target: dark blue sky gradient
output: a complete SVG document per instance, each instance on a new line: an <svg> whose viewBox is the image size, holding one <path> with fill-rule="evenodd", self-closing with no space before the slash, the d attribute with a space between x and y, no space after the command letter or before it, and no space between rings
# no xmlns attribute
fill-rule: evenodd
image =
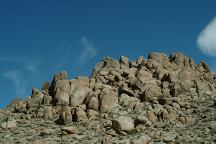
<svg viewBox="0 0 216 144"><path fill-rule="evenodd" d="M215 58L206 56L196 47L196 40L199 33L209 22L216 14L216 0L165 0L161 1L157 0L75 0L66 0L62 1L58 0L39 0L35 1L23 0L2 0L0 3L0 88L1 92L0 97L0 107L4 106L15 97L20 97L24 98L31 94L31 88L35 87L40 88L43 82L47 80L51 80L54 73L63 70L67 70L69 74L70 78L81 75L90 75L92 69L95 64L99 62L102 57L109 56L118 59L120 55L124 55L133 60L142 54L147 58L147 54L153 51L158 51L170 54L176 51L180 51L193 58L197 63L201 60L205 60L213 69ZM84 46L80 43L81 38L86 38L95 49L97 54L80 62L78 61L79 57L85 50ZM11 72L15 75L19 82L18 84L13 83L14 78L11 78ZM23 89L22 92L17 92L18 88ZM17 84L22 86L17 88Z"/></svg>

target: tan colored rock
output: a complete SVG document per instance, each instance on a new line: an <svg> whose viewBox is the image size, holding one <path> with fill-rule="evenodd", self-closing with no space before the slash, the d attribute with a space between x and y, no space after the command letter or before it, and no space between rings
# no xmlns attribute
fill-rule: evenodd
<svg viewBox="0 0 216 144"><path fill-rule="evenodd" d="M52 100L52 97L51 96L45 95L43 98L43 104L46 105L50 105Z"/></svg>
<svg viewBox="0 0 216 144"><path fill-rule="evenodd" d="M136 77L143 83L147 83L145 82L150 80L153 79L152 74L151 72L141 69L141 71L140 69L136 75Z"/></svg>
<svg viewBox="0 0 216 144"><path fill-rule="evenodd" d="M153 100L155 97L156 99L161 96L162 96L161 88L158 86L154 84L149 84L147 85L146 85L143 87L144 93L142 96L142 100L143 98L144 100L149 102Z"/></svg>
<svg viewBox="0 0 216 144"><path fill-rule="evenodd" d="M168 61L168 56L164 53L153 52L148 55L148 59L154 60L161 64L162 64L166 61Z"/></svg>
<svg viewBox="0 0 216 144"><path fill-rule="evenodd" d="M87 114L89 118L93 118L94 116L94 118L100 113L96 112L98 111L92 110L91 109L87 111Z"/></svg>
<svg viewBox="0 0 216 144"><path fill-rule="evenodd" d="M78 130L77 127L69 126L71 127L62 127L61 130L64 134L75 134L77 131Z"/></svg>
<svg viewBox="0 0 216 144"><path fill-rule="evenodd" d="M77 77L79 78L70 81L71 85L70 92L70 104L73 106L77 106L83 104L84 99L85 99L89 92L90 91L89 86L89 79L85 77Z"/></svg>
<svg viewBox="0 0 216 144"><path fill-rule="evenodd" d="M59 80L55 82L54 87L54 92L57 92L59 89L59 91L63 91L69 94L70 93L70 89L71 85L70 87L70 81L65 79L61 80Z"/></svg>
<svg viewBox="0 0 216 144"><path fill-rule="evenodd" d="M118 110L118 94L115 92L107 90L109 89L104 89L102 93L100 95L99 104L99 108L100 112L107 113L116 113Z"/></svg>
<svg viewBox="0 0 216 144"><path fill-rule="evenodd" d="M120 58L119 62L122 69L127 68L129 68L129 59L128 58L124 56L120 56Z"/></svg>
<svg viewBox="0 0 216 144"><path fill-rule="evenodd" d="M134 123L133 119L132 119L129 117L121 116L116 119L112 120L112 128L117 131L130 131L134 129Z"/></svg>
<svg viewBox="0 0 216 144"><path fill-rule="evenodd" d="M54 118L54 109L50 106L46 106L44 109L44 114L43 118L51 120L55 119Z"/></svg>
<svg viewBox="0 0 216 144"><path fill-rule="evenodd" d="M69 124L73 121L72 120L71 108L67 106L62 106L61 112L59 116L59 119L58 120L59 124L65 124L63 125Z"/></svg>
<svg viewBox="0 0 216 144"><path fill-rule="evenodd" d="M96 97L92 97L89 102L88 104L88 108L93 110L97 111L99 106L99 101Z"/></svg>
<svg viewBox="0 0 216 144"><path fill-rule="evenodd" d="M152 122L156 122L158 119L154 112L150 111L148 111L148 119Z"/></svg>
<svg viewBox="0 0 216 144"><path fill-rule="evenodd" d="M135 125L135 126L141 124L146 124L148 122L148 118L145 116L141 114L139 115L135 118L135 123L134 121Z"/></svg>
<svg viewBox="0 0 216 144"><path fill-rule="evenodd" d="M216 121L211 121L209 124L209 128L215 132L216 132Z"/></svg>
<svg viewBox="0 0 216 144"><path fill-rule="evenodd" d="M67 79L67 72L65 71L61 71L63 72L60 72L56 74L55 75L53 81L63 80Z"/></svg>
<svg viewBox="0 0 216 144"><path fill-rule="evenodd" d="M141 136L137 139L133 141L133 144L148 144L148 142L152 139L147 135L145 134Z"/></svg>
<svg viewBox="0 0 216 144"><path fill-rule="evenodd" d="M122 93L124 94L121 94L119 102L119 104L123 106L124 107L130 108L133 109L137 103L138 101L139 103L139 99L134 97L131 97L126 94Z"/></svg>
<svg viewBox="0 0 216 144"><path fill-rule="evenodd" d="M59 89L56 91L55 98L57 106L58 105L66 105L64 106L69 105L69 94L66 92Z"/></svg>
<svg viewBox="0 0 216 144"><path fill-rule="evenodd" d="M6 109L12 112L26 112L27 110L26 111L27 103L26 101L19 98L15 98L17 99L12 100L9 105L8 105Z"/></svg>
<svg viewBox="0 0 216 144"><path fill-rule="evenodd" d="M115 70L120 69L120 65L118 61L114 60L113 59L109 57L105 57L102 61L95 66L92 73L92 77L94 77L102 71L107 72L112 71L110 70Z"/></svg>
<svg viewBox="0 0 216 144"><path fill-rule="evenodd" d="M32 91L32 95L31 96L27 101L27 107L29 108L36 107L42 104L43 100L44 94L37 89L35 87Z"/></svg>
<svg viewBox="0 0 216 144"><path fill-rule="evenodd" d="M183 117L179 117L179 121L183 124L187 123L186 122L186 121L185 117L181 116Z"/></svg>
<svg viewBox="0 0 216 144"><path fill-rule="evenodd" d="M75 110L75 114L76 118L75 116L76 121L82 121L82 120L87 118L86 113L83 108L79 107L78 106Z"/></svg>
<svg viewBox="0 0 216 144"><path fill-rule="evenodd" d="M1 127L5 129L6 128L16 128L17 126L17 124L16 120L10 120L10 121L2 123L1 126Z"/></svg>

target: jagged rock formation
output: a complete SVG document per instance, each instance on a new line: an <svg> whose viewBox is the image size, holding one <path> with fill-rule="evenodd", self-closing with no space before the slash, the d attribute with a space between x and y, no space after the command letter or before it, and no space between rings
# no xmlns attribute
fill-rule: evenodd
<svg viewBox="0 0 216 144"><path fill-rule="evenodd" d="M105 58L95 66L90 77L78 77L68 81L67 72L63 71L55 75L51 83L46 81L40 90L34 88L31 95L27 100L15 99L8 105L6 109L0 111L0 122L1 126L0 131L0 143L100 143L104 144L115 143L135 144L192 143L198 143L211 144L216 143L216 75L210 72L207 64L203 62L195 64L193 60L179 52L173 54L169 57L163 53L150 53L147 59L141 56L136 60L130 62L128 58L121 56L119 61L113 59L109 57Z"/></svg>

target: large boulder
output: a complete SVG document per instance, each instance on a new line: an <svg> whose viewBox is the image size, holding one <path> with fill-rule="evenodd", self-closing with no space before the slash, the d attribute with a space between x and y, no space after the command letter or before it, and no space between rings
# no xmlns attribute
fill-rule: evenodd
<svg viewBox="0 0 216 144"><path fill-rule="evenodd" d="M134 129L134 122L132 118L124 116L121 116L116 119L112 120L112 128L117 131L126 131L126 132L130 131Z"/></svg>
<svg viewBox="0 0 216 144"><path fill-rule="evenodd" d="M120 69L120 66L119 62L109 57L104 58L100 63L99 63L95 66L92 72L92 77L96 77L96 75L102 73L106 73L106 74L112 70L116 70Z"/></svg>
<svg viewBox="0 0 216 144"><path fill-rule="evenodd" d="M71 108L67 106L62 106L58 121L59 124L63 124L64 125L69 124L73 121L72 120Z"/></svg>
<svg viewBox="0 0 216 144"><path fill-rule="evenodd" d="M89 79L86 77L77 77L79 78L70 81L71 86L70 89L70 105L73 106L77 106L83 104L84 101L86 97L89 93L90 89L89 88Z"/></svg>
<svg viewBox="0 0 216 144"><path fill-rule="evenodd" d="M107 113L116 113L118 110L118 94L116 92L112 91L108 90L110 89L105 89L101 92L99 102L99 108L100 112Z"/></svg>
<svg viewBox="0 0 216 144"><path fill-rule="evenodd" d="M27 102L26 101L20 98L15 98L17 99L12 100L8 106L7 105L6 109L12 112L26 112L27 108L26 110Z"/></svg>
<svg viewBox="0 0 216 144"><path fill-rule="evenodd" d="M129 68L129 59L128 58L124 56L120 56L120 61L119 59L120 66L122 69L127 68Z"/></svg>
<svg viewBox="0 0 216 144"><path fill-rule="evenodd" d="M44 96L44 95L41 91L36 88L35 87L32 91L32 95L31 96L27 101L27 107L29 108L36 107L42 104Z"/></svg>

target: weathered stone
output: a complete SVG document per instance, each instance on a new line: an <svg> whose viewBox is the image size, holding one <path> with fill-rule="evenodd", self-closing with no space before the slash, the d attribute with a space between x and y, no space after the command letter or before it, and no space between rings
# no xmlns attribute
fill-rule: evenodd
<svg viewBox="0 0 216 144"><path fill-rule="evenodd" d="M153 76L151 72L144 70L143 71L142 69L138 71L136 75L136 76L138 79L139 80L143 83L145 83L150 80L154 78L151 76Z"/></svg>
<svg viewBox="0 0 216 144"><path fill-rule="evenodd" d="M75 134L77 131L78 130L77 127L69 126L71 127L62 127L61 131L66 133L67 134Z"/></svg>
<svg viewBox="0 0 216 144"><path fill-rule="evenodd" d="M76 121L80 121L86 118L86 116L87 118L86 113L83 109L84 108L78 107L75 109L75 117Z"/></svg>
<svg viewBox="0 0 216 144"><path fill-rule="evenodd" d="M95 66L92 73L92 77L95 77L98 73L102 71L106 71L108 72L112 70L120 69L120 65L118 61L111 59L113 58L107 57L103 59L100 63Z"/></svg>
<svg viewBox="0 0 216 144"><path fill-rule="evenodd" d="M55 97L56 102L54 102L58 105L69 105L69 94L67 92L63 91L62 91L58 89L56 92Z"/></svg>
<svg viewBox="0 0 216 144"><path fill-rule="evenodd" d="M104 113L116 113L118 110L118 96L116 92L110 91L106 89L105 88L101 94L100 93L99 106L99 110Z"/></svg>
<svg viewBox="0 0 216 144"><path fill-rule="evenodd" d="M10 120L10 121L2 123L1 126L1 127L5 129L6 128L16 128L17 126L17 124L16 120Z"/></svg>
<svg viewBox="0 0 216 144"><path fill-rule="evenodd" d="M38 90L39 89L34 88L32 91L32 95L31 95L30 99L27 100L27 107L29 108L36 107L42 104L43 99L44 95L43 93Z"/></svg>
<svg viewBox="0 0 216 144"><path fill-rule="evenodd" d="M122 93L124 94L121 94L119 104L123 106L123 107L127 107L133 109L135 106L138 101L139 103L139 99L135 98L136 97L131 97L126 94Z"/></svg>
<svg viewBox="0 0 216 144"><path fill-rule="evenodd" d="M87 114L89 118L91 118L96 117L99 113L96 111L90 109L90 110L87 111Z"/></svg>
<svg viewBox="0 0 216 144"><path fill-rule="evenodd" d="M141 98L146 101L150 102L150 101L154 100L155 97L156 99L161 96L162 96L161 88L159 86L151 84L149 84L143 87L144 91L144 92Z"/></svg>
<svg viewBox="0 0 216 144"><path fill-rule="evenodd" d="M44 113L43 118L51 120L55 119L54 118L54 109L50 106L46 106L44 109Z"/></svg>
<svg viewBox="0 0 216 144"><path fill-rule="evenodd" d="M168 134L167 132L163 138L164 143L165 142L169 142L175 139L176 138L176 134L172 132L169 132Z"/></svg>
<svg viewBox="0 0 216 144"><path fill-rule="evenodd" d="M138 115L135 120L135 125L144 124L146 124L148 122L148 118L146 116L142 115Z"/></svg>
<svg viewBox="0 0 216 144"><path fill-rule="evenodd" d="M53 79L53 81L63 80L67 79L67 72L65 71L61 71L63 72L60 72L56 74L55 75Z"/></svg>
<svg viewBox="0 0 216 144"><path fill-rule="evenodd" d="M54 87L54 92L56 93L58 91L63 91L69 94L70 92L70 81L65 79L61 80L57 80L59 81L55 82Z"/></svg>
<svg viewBox="0 0 216 144"><path fill-rule="evenodd" d="M211 121L209 125L209 128L215 132L216 132L216 121Z"/></svg>
<svg viewBox="0 0 216 144"><path fill-rule="evenodd" d="M150 111L148 111L148 119L152 122L156 122L158 119L156 115L155 116L154 112Z"/></svg>
<svg viewBox="0 0 216 144"><path fill-rule="evenodd" d="M90 90L89 89L89 79L85 77L80 77L76 79L70 81L71 85L70 92L70 103L72 106L76 106L81 105L88 94Z"/></svg>
<svg viewBox="0 0 216 144"><path fill-rule="evenodd" d="M92 97L88 104L88 108L93 110L97 111L99 106L99 100L97 99L98 98Z"/></svg>
<svg viewBox="0 0 216 144"><path fill-rule="evenodd" d="M148 143L151 139L148 135L144 134L145 135L141 136L137 139L133 141L133 144L148 144Z"/></svg>
<svg viewBox="0 0 216 144"><path fill-rule="evenodd" d="M61 112L59 116L58 122L60 123L58 124L63 124L64 125L69 124L73 121L72 120L71 108L67 106L63 106L61 110Z"/></svg>
<svg viewBox="0 0 216 144"><path fill-rule="evenodd" d="M50 105L52 100L52 97L51 96L45 95L43 98L43 104L46 105Z"/></svg>
<svg viewBox="0 0 216 144"><path fill-rule="evenodd" d="M129 59L127 57L123 56L121 56L119 62L122 69L127 68L129 68Z"/></svg>
<svg viewBox="0 0 216 144"><path fill-rule="evenodd" d="M15 98L17 99L12 100L10 104L8 105L6 109L12 112L26 112L27 101L26 103L26 101L19 98Z"/></svg>
<svg viewBox="0 0 216 144"><path fill-rule="evenodd" d="M130 131L134 129L134 123L133 119L132 119L129 117L121 116L116 119L112 120L112 128L117 131Z"/></svg>

